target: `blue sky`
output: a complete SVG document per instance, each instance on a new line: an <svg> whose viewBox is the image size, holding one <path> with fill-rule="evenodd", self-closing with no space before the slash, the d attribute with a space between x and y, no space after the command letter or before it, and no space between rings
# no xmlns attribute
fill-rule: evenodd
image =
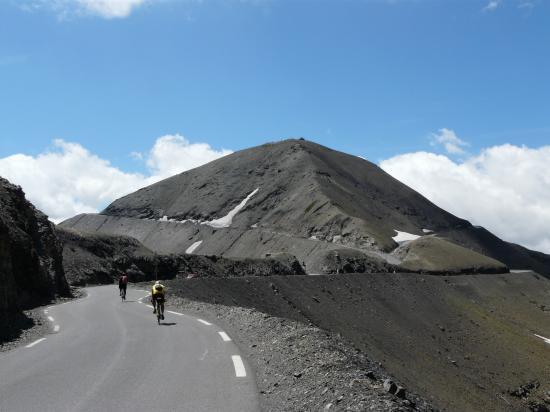
<svg viewBox="0 0 550 412"><path fill-rule="evenodd" d="M375 161L403 152L428 149L430 133L446 126L471 143L473 149L504 142L537 146L550 140L550 2L503 1L495 11L483 10L488 1L199 1L168 1L140 5L127 18L107 19L92 15L60 17L59 11L46 7L25 13L14 0L0 3L0 114L0 157L16 152L39 153L55 138L77 141L121 167L138 167L127 154L148 149L157 137L169 133L180 133L192 141L205 141L218 148L239 149L290 136L302 136Z"/></svg>
<svg viewBox="0 0 550 412"><path fill-rule="evenodd" d="M207 143L216 154L223 148L236 150L296 135L379 163L400 155L426 152L446 157L456 168L476 161L491 147L511 146L538 151L550 142L550 1L540 0L333 0L240 0L185 1L169 0L11 0L0 2L0 159L12 159L0 171L34 194L32 187L13 168L46 153L69 150L54 138L77 144L92 157L103 160L122 173L148 176L162 169L150 156L161 135L184 136L183 144ZM89 207L98 208L113 199L104 193L100 203ZM464 214L464 208L452 212Z"/></svg>

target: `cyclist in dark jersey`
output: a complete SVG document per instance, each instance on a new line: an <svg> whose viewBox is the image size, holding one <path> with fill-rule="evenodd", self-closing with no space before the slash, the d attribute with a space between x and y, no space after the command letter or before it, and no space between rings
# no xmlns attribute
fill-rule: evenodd
<svg viewBox="0 0 550 412"><path fill-rule="evenodd" d="M120 296L121 296L125 297L127 288L128 278L127 274L124 273L119 279L119 290Z"/></svg>

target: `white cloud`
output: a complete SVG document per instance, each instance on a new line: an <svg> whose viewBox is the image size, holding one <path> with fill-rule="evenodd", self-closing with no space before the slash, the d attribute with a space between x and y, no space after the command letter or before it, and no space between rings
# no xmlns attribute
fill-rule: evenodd
<svg viewBox="0 0 550 412"><path fill-rule="evenodd" d="M194 168L228 154L232 153L232 151L224 149L217 151L213 149L207 143L191 143L181 135L166 135L158 138L150 152L147 159L147 165L153 174L162 178L168 177L186 170Z"/></svg>
<svg viewBox="0 0 550 412"><path fill-rule="evenodd" d="M483 11L492 11L496 10L499 6L501 2L501 0L490 0L487 5L483 8Z"/></svg>
<svg viewBox="0 0 550 412"><path fill-rule="evenodd" d="M134 159L135 160L143 160L143 154L141 152L133 151L130 153L130 157Z"/></svg>
<svg viewBox="0 0 550 412"><path fill-rule="evenodd" d="M22 2L18 5L23 11L33 12L42 9L48 9L52 10L62 19L74 16L83 16L92 15L101 17L107 19L122 18L126 18L137 8L147 3L157 2L160 0L27 0Z"/></svg>
<svg viewBox="0 0 550 412"><path fill-rule="evenodd" d="M145 3L145 0L77 0L79 6L89 13L98 15L105 18L122 18L127 17L131 14L132 10Z"/></svg>
<svg viewBox="0 0 550 412"><path fill-rule="evenodd" d="M530 10L534 8L535 6L534 2L527 0L521 0L518 6L518 8L522 9L526 9Z"/></svg>
<svg viewBox="0 0 550 412"><path fill-rule="evenodd" d="M465 152L462 147L468 146L468 143L462 140L458 137L454 131L446 128L441 128L443 129L439 129L438 133L432 133L431 137L432 139L432 146L439 144L443 145L446 151L451 154L464 154Z"/></svg>
<svg viewBox="0 0 550 412"><path fill-rule="evenodd" d="M505 144L483 150L480 154L460 162L456 162L443 155L425 152L419 152L400 155L383 161L379 164L385 171L417 191L442 208L460 217L468 219L474 224L483 226L503 239L521 244L527 247L548 253L550 252L550 174L547 169L550 162L550 145L536 149Z"/></svg>
<svg viewBox="0 0 550 412"><path fill-rule="evenodd" d="M14 183L20 185L26 193L27 198L54 221L58 222L80 213L96 212L117 198L176 173L196 167L229 153L228 150L214 151L209 145L202 143L190 143L180 135L162 137L157 140L147 158L147 164L151 166L148 174L128 173L116 168L107 161L93 154L79 144L67 142L59 139L54 141L54 150L45 152L36 156L17 154L0 159L0 175Z"/></svg>

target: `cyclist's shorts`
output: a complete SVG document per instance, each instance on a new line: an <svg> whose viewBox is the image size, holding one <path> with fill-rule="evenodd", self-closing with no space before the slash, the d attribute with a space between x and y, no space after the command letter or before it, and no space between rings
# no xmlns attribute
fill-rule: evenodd
<svg viewBox="0 0 550 412"><path fill-rule="evenodd" d="M162 295L154 295L153 298L157 303L164 303L165 301L165 297Z"/></svg>

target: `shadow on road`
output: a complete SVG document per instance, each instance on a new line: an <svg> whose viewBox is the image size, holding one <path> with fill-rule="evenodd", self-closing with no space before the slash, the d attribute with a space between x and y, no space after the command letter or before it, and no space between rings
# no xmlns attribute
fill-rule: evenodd
<svg viewBox="0 0 550 412"><path fill-rule="evenodd" d="M173 322L161 322L160 325L165 326L173 326L178 324L174 322Z"/></svg>

